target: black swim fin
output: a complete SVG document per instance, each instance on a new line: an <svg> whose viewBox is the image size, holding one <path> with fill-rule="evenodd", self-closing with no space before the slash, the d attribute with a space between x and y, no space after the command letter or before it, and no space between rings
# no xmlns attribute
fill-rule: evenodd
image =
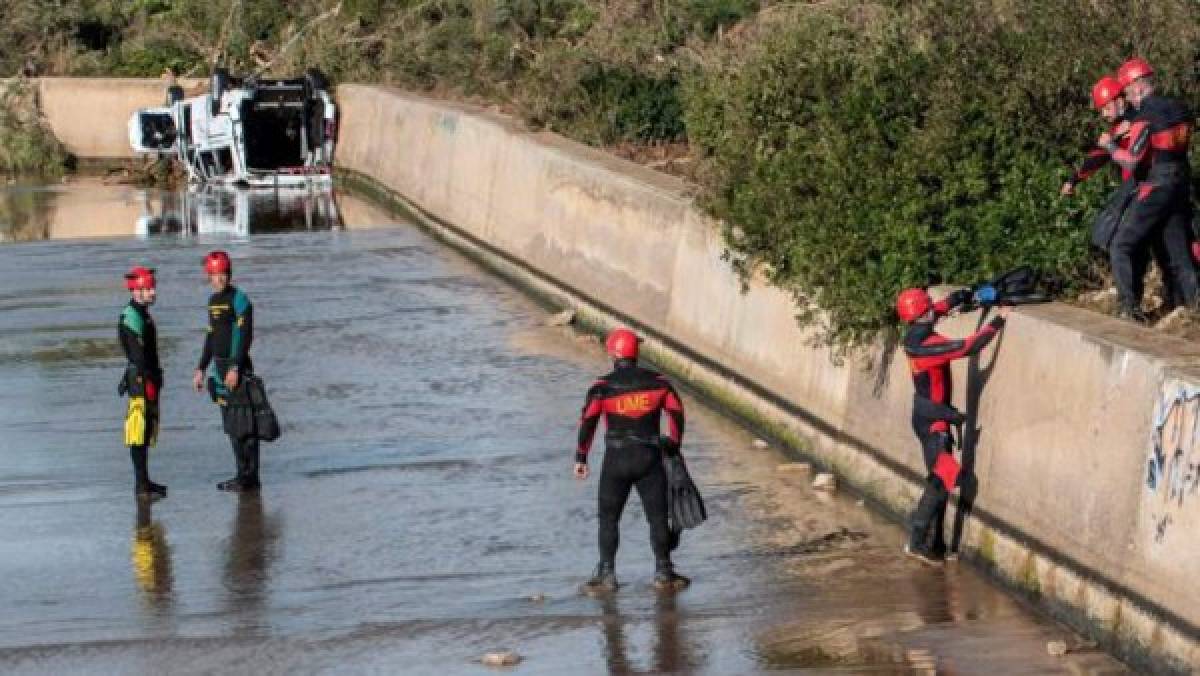
<svg viewBox="0 0 1200 676"><path fill-rule="evenodd" d="M688 472L682 457L678 454L664 457L664 467L667 476L668 492L668 513L672 527L676 529L688 529L697 527L706 520L707 516L703 499Z"/></svg>

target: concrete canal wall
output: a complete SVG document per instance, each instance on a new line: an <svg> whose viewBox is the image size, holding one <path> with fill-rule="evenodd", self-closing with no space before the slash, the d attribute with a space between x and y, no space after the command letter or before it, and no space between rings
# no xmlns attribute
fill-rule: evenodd
<svg viewBox="0 0 1200 676"><path fill-rule="evenodd" d="M166 97L164 82L159 80L122 78L40 78L37 90L39 105L52 131L73 155L87 159L115 159L132 157L127 124L133 112L140 108L164 105ZM180 82L190 95L203 82L190 79Z"/></svg>
<svg viewBox="0 0 1200 676"><path fill-rule="evenodd" d="M499 272L558 303L573 306L596 328L624 322L643 330L654 359L786 443L797 446L895 514L905 514L915 502L923 469L908 420L913 390L906 363L893 346L881 345L840 362L796 325L791 295L752 279L746 289L723 260L720 229L691 203L684 183L548 134L532 133L493 113L379 87L346 85L337 90L342 113L338 154L341 170L414 207L430 229ZM1004 333L975 364L958 364L956 403L971 413L978 433L973 462L978 489L963 537L963 553L1137 666L1183 672L1200 663L1200 364L1200 347L1071 307L1055 304L1019 310ZM72 151L82 156L121 157L127 105L161 100L161 84L110 80L99 86L87 81L43 81L43 105L52 126ZM947 321L946 333L963 334L975 328L977 315ZM78 115L121 128L115 135L81 128ZM51 104L72 89L75 105Z"/></svg>

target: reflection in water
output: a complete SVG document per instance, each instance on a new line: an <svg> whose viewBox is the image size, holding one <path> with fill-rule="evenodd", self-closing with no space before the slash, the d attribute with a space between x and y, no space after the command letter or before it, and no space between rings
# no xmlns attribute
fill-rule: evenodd
<svg viewBox="0 0 1200 676"><path fill-rule="evenodd" d="M137 500L136 519L130 554L133 573L143 604L152 611L161 612L168 610L173 602L171 549L167 541L165 526L153 519L151 500Z"/></svg>
<svg viewBox="0 0 1200 676"><path fill-rule="evenodd" d="M235 614L246 615L246 628L256 628L262 626L265 613L266 592L271 566L276 557L280 531L278 524L266 518L261 495L257 493L240 493L237 497L238 503L228 547L224 581L228 596L228 602Z"/></svg>
<svg viewBox="0 0 1200 676"><path fill-rule="evenodd" d="M148 192L144 194L142 213L136 221L135 233L140 236L160 234L227 234L239 236L280 232L343 229L342 223L332 191L319 191L307 188L243 189L211 185L189 187L185 191L153 195Z"/></svg>
<svg viewBox="0 0 1200 676"><path fill-rule="evenodd" d="M175 191L106 184L97 178L77 178L65 185L42 186L12 185L0 188L0 243L90 237L223 234L236 236L296 231L337 230L345 228L333 191L310 188L239 188L219 186L191 186Z"/></svg>
<svg viewBox="0 0 1200 676"><path fill-rule="evenodd" d="M55 193L27 186L10 186L0 191L0 242L15 241L30 241L50 238L50 227L48 203L52 200Z"/></svg>
<svg viewBox="0 0 1200 676"><path fill-rule="evenodd" d="M643 669L638 669L630 660L626 630L627 618L621 615L616 595L608 595L602 598L602 618L607 667L610 673L619 674L641 671L661 673L688 672L698 667L692 660L680 635L681 624L676 601L676 594L659 592L656 596L655 615L651 621L654 634L651 650L652 662Z"/></svg>

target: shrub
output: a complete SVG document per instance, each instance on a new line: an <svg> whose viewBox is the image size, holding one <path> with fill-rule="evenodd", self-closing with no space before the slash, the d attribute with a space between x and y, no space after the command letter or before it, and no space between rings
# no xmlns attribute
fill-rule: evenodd
<svg viewBox="0 0 1200 676"><path fill-rule="evenodd" d="M761 266L773 281L795 293L801 321L819 322L827 342L845 347L863 342L893 322L891 299L906 285L977 282L1016 264L1028 263L1069 289L1085 278L1087 229L1094 207L1058 198L1058 185L1102 126L1086 101L1091 82L1129 55L1129 43L1119 26L1146 25L1157 31L1146 53L1167 73L1186 73L1196 38L1196 10L1186 2L1129 2L1120 6L1136 18L1118 16L1117 9L1064 0L1030 3L933 1L794 11L753 44L743 59L726 58L719 67L691 73L684 96L688 131L694 147L706 156L704 204L724 222L730 255L743 272ZM1192 82L1179 75L1167 78L1166 87L1197 103Z"/></svg>
<svg viewBox="0 0 1200 676"><path fill-rule="evenodd" d="M10 174L37 174L51 176L61 175L69 157L64 148L43 123L36 106L36 91L27 81L16 79L0 87L0 173Z"/></svg>

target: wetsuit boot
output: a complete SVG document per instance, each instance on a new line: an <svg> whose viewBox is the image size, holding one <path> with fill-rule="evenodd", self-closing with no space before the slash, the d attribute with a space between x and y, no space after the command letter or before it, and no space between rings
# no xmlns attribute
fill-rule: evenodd
<svg viewBox="0 0 1200 676"><path fill-rule="evenodd" d="M936 559L943 561L947 559L948 548L945 538L945 520L948 504L948 499L941 503L941 505L935 513L930 529L932 533L929 550L931 555Z"/></svg>
<svg viewBox="0 0 1200 676"><path fill-rule="evenodd" d="M242 439L242 464L240 474L243 491L255 491L261 489L261 483L259 477L259 462L260 450L259 439L252 437Z"/></svg>
<svg viewBox="0 0 1200 676"><path fill-rule="evenodd" d="M217 490L232 492L241 492L241 483L238 477L233 477L217 483L216 486Z"/></svg>
<svg viewBox="0 0 1200 676"><path fill-rule="evenodd" d="M148 449L146 445L130 446L131 459L133 463L135 472L135 495L139 498L149 498L153 499L166 497L166 487L151 481L148 476Z"/></svg>
<svg viewBox="0 0 1200 676"><path fill-rule="evenodd" d="M240 492L242 485L241 481L242 471L242 463L238 449L238 444L237 440L230 438L234 448L235 460L237 468L237 473L235 476L217 483L216 486L217 490L232 492Z"/></svg>
<svg viewBox="0 0 1200 676"><path fill-rule="evenodd" d="M662 590L671 590L678 591L684 589L690 585L690 579L675 572L672 562L668 559L659 559L656 564L656 571L654 579L654 584L657 589Z"/></svg>
<svg viewBox="0 0 1200 676"><path fill-rule="evenodd" d="M936 477L930 477L926 488L921 497L913 516L909 543L906 545L905 552L923 563L937 565L941 563L941 559L934 555L928 543L929 531L938 513L944 504L947 496L941 480Z"/></svg>
<svg viewBox="0 0 1200 676"><path fill-rule="evenodd" d="M1148 319L1144 312L1139 308L1124 303L1118 310L1116 314L1117 318L1133 322L1139 324L1148 324Z"/></svg>
<svg viewBox="0 0 1200 676"><path fill-rule="evenodd" d="M615 565L611 562L601 561L597 566L593 575L584 585L584 591L588 593L598 593L613 592L619 587L615 573Z"/></svg>
<svg viewBox="0 0 1200 676"><path fill-rule="evenodd" d="M236 476L218 483L216 489L231 492L241 492L258 490L260 486L257 469L258 463L258 439L238 439L230 436L231 445L235 458L237 472Z"/></svg>

